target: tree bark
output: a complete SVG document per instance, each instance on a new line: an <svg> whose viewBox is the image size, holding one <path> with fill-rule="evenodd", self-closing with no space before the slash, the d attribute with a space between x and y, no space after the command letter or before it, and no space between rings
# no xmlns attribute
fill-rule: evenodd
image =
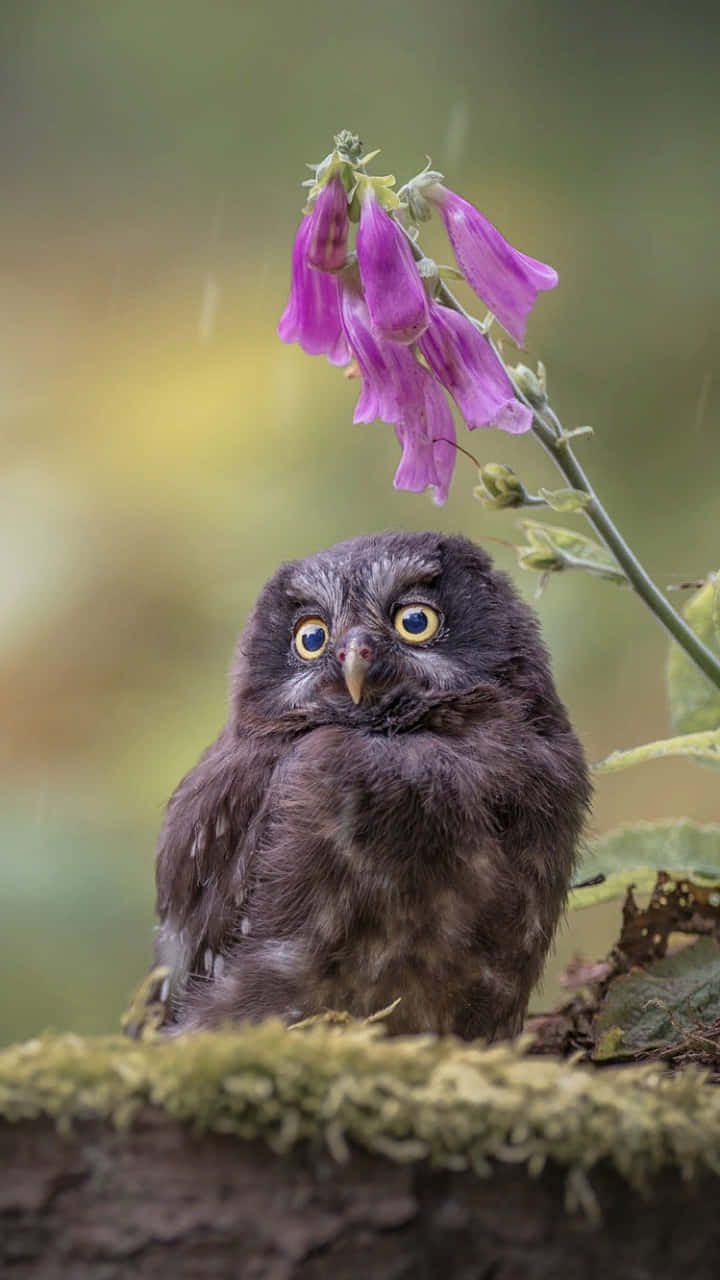
<svg viewBox="0 0 720 1280"><path fill-rule="evenodd" d="M657 1177L644 1200L607 1167L593 1170L590 1183L603 1217L599 1225L564 1209L565 1171L549 1164L539 1178L530 1179L524 1166L495 1165L490 1177L434 1170L426 1163L401 1164L357 1150L340 1166L323 1150L306 1145L279 1157L262 1144L210 1133L198 1135L147 1107L124 1133L99 1120L76 1123L72 1138L61 1137L49 1120L0 1124L0 1275L11 1280L237 1280L356 1280L567 1280L673 1280L686 1275L695 1280L715 1280L720 1250L719 1180L710 1176L688 1187L674 1171Z"/></svg>

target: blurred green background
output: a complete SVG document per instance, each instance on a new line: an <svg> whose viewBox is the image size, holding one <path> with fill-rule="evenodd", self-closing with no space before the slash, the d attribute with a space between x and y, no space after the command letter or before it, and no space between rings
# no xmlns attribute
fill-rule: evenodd
<svg viewBox="0 0 720 1280"><path fill-rule="evenodd" d="M3 178L0 427L0 876L2 901L0 1039L26 1036L46 1026L89 1031L112 1029L151 952L153 843L168 793L222 724L229 655L249 605L276 563L359 532L388 526L435 527L511 542L518 537L513 514L487 514L472 497L475 471L461 458L447 507L391 489L397 449L391 427L350 424L357 384L276 339L307 162L323 157L336 130L348 126L384 152L378 168L408 178L430 154L451 185L476 202L519 247L556 265L561 286L540 298L528 330L528 362L546 361L554 404L568 426L593 423L597 434L578 448L606 501L654 576L665 585L718 567L719 381L713 374L719 311L717 13L715 5L528 3L468 0L332 3L126 0L120 5L29 0L0 10ZM538 604L562 692L591 758L666 733L664 636L631 595L604 583L558 577ZM600 782L592 824L598 832L627 819L683 815L717 820L717 775L681 762L660 762ZM530 485L558 483L533 441L479 432L463 440L484 460L510 462ZM531 598L536 580L516 571L512 549L490 542L490 549ZM593 946L586 917L560 950Z"/></svg>

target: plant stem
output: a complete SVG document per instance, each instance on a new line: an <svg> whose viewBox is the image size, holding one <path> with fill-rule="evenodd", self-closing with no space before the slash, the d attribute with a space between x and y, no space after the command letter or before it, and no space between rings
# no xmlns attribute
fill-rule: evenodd
<svg viewBox="0 0 720 1280"><path fill-rule="evenodd" d="M679 613L675 610L652 580L624 539L595 493L587 476L573 452L556 415L548 404L542 409L530 405L534 413L532 431L570 486L586 493L590 500L581 512L592 525L627 577L633 589L673 638L714 685L720 690L720 661L693 631Z"/></svg>
<svg viewBox="0 0 720 1280"><path fill-rule="evenodd" d="M716 688L720 689L720 661L692 630L651 579L624 539L595 493L587 476L573 452L561 423L547 401L541 407L531 402L515 387L516 395L533 413L533 433L570 486L587 494L589 501L582 513L592 525L625 574L632 588L672 637ZM436 292L438 300L474 321L444 282L439 281ZM408 235L415 258L420 261L424 256L418 244ZM494 343L488 339L498 359L505 365Z"/></svg>

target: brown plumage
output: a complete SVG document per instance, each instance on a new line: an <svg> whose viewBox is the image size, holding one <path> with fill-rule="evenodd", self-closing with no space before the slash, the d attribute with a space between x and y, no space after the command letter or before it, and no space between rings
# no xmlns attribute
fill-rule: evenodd
<svg viewBox="0 0 720 1280"><path fill-rule="evenodd" d="M583 755L555 690L534 616L482 550L465 539L433 533L392 532L356 538L298 562L282 564L263 589L236 648L228 723L171 798L157 852L157 962L171 969L165 992L167 1024L188 1029L272 1014L294 1021L332 1007L365 1017L401 997L388 1029L493 1037L517 1033L563 907L589 791Z"/></svg>

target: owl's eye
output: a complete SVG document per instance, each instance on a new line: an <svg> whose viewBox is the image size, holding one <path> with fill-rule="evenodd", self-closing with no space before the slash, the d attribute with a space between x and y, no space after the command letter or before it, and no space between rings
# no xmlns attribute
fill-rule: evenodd
<svg viewBox="0 0 720 1280"><path fill-rule="evenodd" d="M329 635L327 626L319 617L304 618L296 625L294 633L294 642L297 653L304 659L311 660L318 658L324 651L328 642Z"/></svg>
<svg viewBox="0 0 720 1280"><path fill-rule="evenodd" d="M399 607L393 615L393 624L395 629L403 639L412 643L420 643L428 640L437 632L440 622L439 616L435 610L426 604L410 604Z"/></svg>

